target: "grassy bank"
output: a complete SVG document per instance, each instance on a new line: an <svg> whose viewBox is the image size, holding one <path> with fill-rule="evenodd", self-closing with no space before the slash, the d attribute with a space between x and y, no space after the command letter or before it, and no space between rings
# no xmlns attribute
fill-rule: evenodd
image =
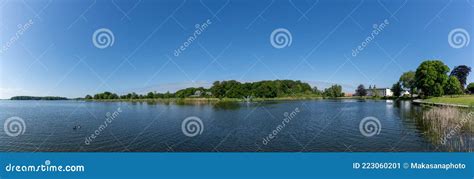
<svg viewBox="0 0 474 179"><path fill-rule="evenodd" d="M474 95L459 95L455 96L451 96L435 97L422 100L425 102L437 103L454 104L461 105L474 106Z"/></svg>

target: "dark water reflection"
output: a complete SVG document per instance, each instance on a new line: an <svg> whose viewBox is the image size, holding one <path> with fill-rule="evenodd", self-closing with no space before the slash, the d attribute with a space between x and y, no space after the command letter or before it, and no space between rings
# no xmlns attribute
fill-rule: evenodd
<svg viewBox="0 0 474 179"><path fill-rule="evenodd" d="M467 115L469 111L465 109L456 109L456 111L429 112L437 109L412 105L409 101L359 100L309 100L307 101L292 101L241 103L232 102L191 104L170 102L166 103L144 102L94 102L72 101L0 101L0 124L4 124L7 118L16 116L24 119L26 127L23 134L13 137L6 134L3 128L0 134L0 151L169 151L173 152L190 151L206 151L210 152L225 151L289 151L293 152L334 151L473 151L473 126L472 119L462 124L459 119ZM182 130L182 121L191 115L202 119L203 128L202 133L192 137L186 136ZM380 124L380 133L368 137L364 135L359 127L361 120L367 117L377 118ZM84 140L101 127L100 133L87 145ZM118 113L107 127L102 126L107 119L107 113L113 114ZM449 118L452 114L457 115L445 123L437 118ZM445 135L454 130L454 134L445 141ZM268 141L270 133L275 136ZM76 125L81 128L73 129ZM459 130L455 127L461 126Z"/></svg>

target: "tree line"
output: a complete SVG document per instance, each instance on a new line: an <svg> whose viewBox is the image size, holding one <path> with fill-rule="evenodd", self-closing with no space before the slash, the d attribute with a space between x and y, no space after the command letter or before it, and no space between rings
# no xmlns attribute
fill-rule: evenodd
<svg viewBox="0 0 474 179"><path fill-rule="evenodd" d="M35 96L13 96L15 97L11 97L10 100L66 100L68 99L64 97L50 96L41 97Z"/></svg>
<svg viewBox="0 0 474 179"><path fill-rule="evenodd" d="M99 93L92 96L87 94L84 99L148 99L171 98L187 98L191 97L212 98L245 98L249 97L262 98L295 97L304 96L313 96L330 97L332 98L344 96L342 90L342 86L336 84L321 91L314 87L313 88L307 83L296 80L269 80L254 82L247 82L243 83L235 80L230 80L226 81L215 81L210 88L198 87L192 87L179 90L174 93L167 92L165 93L150 92L146 94L129 93L125 95L117 95L116 93L108 92Z"/></svg>
<svg viewBox="0 0 474 179"><path fill-rule="evenodd" d="M474 83L471 83L466 86L467 78L471 71L471 67L464 65L455 66L450 72L450 68L441 61L437 60L429 60L421 63L415 71L409 71L404 73L400 76L399 81L392 85L391 89L395 97L399 97L404 90L408 91L413 98L414 93L422 97L437 97L445 95L456 95L465 93L470 94L474 94ZM355 95L358 96L365 96L368 92L362 84L357 87Z"/></svg>

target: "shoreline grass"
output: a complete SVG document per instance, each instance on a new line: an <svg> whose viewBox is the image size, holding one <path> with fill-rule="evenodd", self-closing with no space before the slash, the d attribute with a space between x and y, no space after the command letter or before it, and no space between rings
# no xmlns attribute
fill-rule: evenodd
<svg viewBox="0 0 474 179"><path fill-rule="evenodd" d="M474 95L456 95L452 96L448 96L438 97L434 97L422 100L423 102L434 103L439 103L450 104L459 105L474 106Z"/></svg>

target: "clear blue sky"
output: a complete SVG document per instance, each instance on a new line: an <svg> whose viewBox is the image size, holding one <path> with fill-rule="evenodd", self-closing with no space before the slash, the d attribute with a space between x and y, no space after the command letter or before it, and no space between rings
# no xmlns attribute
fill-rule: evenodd
<svg viewBox="0 0 474 179"><path fill-rule="evenodd" d="M448 42L448 34L454 29L463 28L473 37L474 1L461 0L447 1L436 0L384 1L369 0L363 1L322 0L318 1L254 0L208 1L188 0L143 1L77 0L68 1L50 0L21 1L3 0L0 4L1 19L0 23L2 51L0 55L0 99L18 95L53 95L71 97L78 97L107 90L118 93L156 91L163 92L191 86L209 86L214 80L228 80L251 81L281 79L303 80L322 89L332 83L343 84L344 91L352 92L357 84L374 84L378 87L390 87L404 71L413 70L425 59L441 59L451 68L462 64L473 66L474 42L459 48L452 48ZM102 49L95 47L92 38L95 31L101 28L111 29L114 36L114 45ZM270 35L276 28L286 28L291 34L292 45L275 49L270 42ZM352 53L372 32L374 24L382 24L386 18L389 23L355 58ZM196 30L195 25L204 23L209 19L211 23L177 58L174 53ZM28 24L31 20L32 24L18 36L18 25ZM467 82L474 79L472 73Z"/></svg>

